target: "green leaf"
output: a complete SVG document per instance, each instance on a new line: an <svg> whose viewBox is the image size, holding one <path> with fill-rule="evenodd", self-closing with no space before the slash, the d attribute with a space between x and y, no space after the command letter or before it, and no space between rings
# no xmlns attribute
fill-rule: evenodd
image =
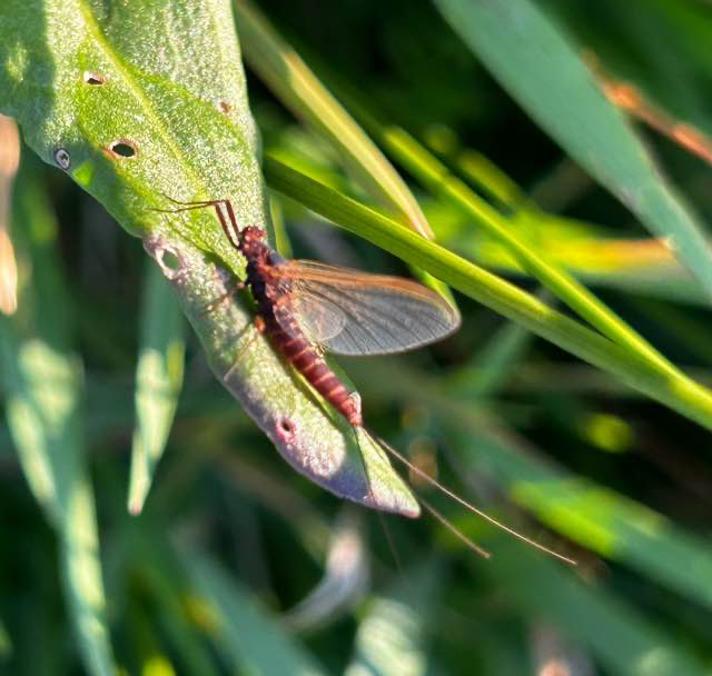
<svg viewBox="0 0 712 676"><path fill-rule="evenodd" d="M212 618L212 637L227 663L241 672L279 676L286 674L319 674L324 673L311 655L282 629L277 621L253 599L248 590L244 589L238 581L230 577L218 564L203 556L192 554L183 556L184 565L194 583L196 590L207 604Z"/></svg>
<svg viewBox="0 0 712 676"><path fill-rule="evenodd" d="M657 368L651 368L649 361L641 362L640 358L543 303L536 298L435 243L428 241L372 209L328 188L271 158L266 158L264 166L267 178L273 188L294 199L345 229L366 239L412 264L422 268L454 288L584 360L616 376L629 385L707 427L712 429L712 392L675 370L663 373Z"/></svg>
<svg viewBox="0 0 712 676"><path fill-rule="evenodd" d="M63 168L83 187L100 200L126 229L142 236L164 221L194 244L214 253L240 271L243 263L229 245L212 213L206 210L169 216L151 211L150 207L171 208L168 199L232 198L241 222L268 227L258 160L256 130L248 107L242 66L228 1L195 3L189 16L179 4L148 5L138 0L131 0L106 15L87 0L30 2L11 0L0 7L0 108L17 119L29 144L45 161ZM179 54L154 49L156 44L182 44Z"/></svg>
<svg viewBox="0 0 712 676"><path fill-rule="evenodd" d="M562 146L568 154L623 202L653 234L665 238L668 245L697 278L709 296L712 292L712 256L697 217L692 210L666 181L653 160L619 111L605 97L572 45L542 11L529 0L491 0L473 3L465 0L434 0L436 4L455 31L534 120Z"/></svg>
<svg viewBox="0 0 712 676"><path fill-rule="evenodd" d="M20 296L21 310L11 319L3 319L0 325L0 354L6 398L8 424L22 467L31 489L57 533L60 543L63 578L71 616L79 637L79 644L86 669L94 675L109 676L115 672L107 628L104 620L105 606L99 557L99 546L93 493L85 461L81 425L82 368L71 347L71 313L56 250L56 225L34 175L24 170L18 180L14 223L23 245L24 263L32 268L31 287L25 287Z"/></svg>
<svg viewBox="0 0 712 676"><path fill-rule="evenodd" d="M133 514L140 513L149 490L156 466L165 448L173 421L183 379L185 345L184 340L184 319L178 303L172 290L157 267L151 264L147 268L144 284L144 296L141 317L141 339L136 376L135 402L137 419L133 442L128 502L128 509Z"/></svg>
<svg viewBox="0 0 712 676"><path fill-rule="evenodd" d="M172 242L205 273L211 272L192 248L209 253L233 273L242 274L245 263L228 241L211 209L165 213L151 210L176 208L170 199L189 201L198 198L231 199L240 223L270 228L257 152L258 140L249 107L229 0L193 3L189 13L182 3L147 4L141 0L129 0L105 13L87 0L46 0L42 3L13 0L0 4L0 109L18 118L28 142L43 159L66 168L71 177L99 200L126 229L156 243L154 232L170 233ZM383 451L362 431L356 432L343 421L331 419L309 389L283 363L264 337L255 335L248 359L237 363L240 329L249 332L250 310L242 298L229 303L230 330L199 318L226 286L192 276L179 291L191 297L201 293L202 308L192 305L192 316L218 374L299 470L340 495L386 509L417 515L418 504L388 463ZM292 447L281 426L292 417L297 429L299 447ZM370 493L361 453L373 471ZM159 45L181 45L180 51L155 49Z"/></svg>

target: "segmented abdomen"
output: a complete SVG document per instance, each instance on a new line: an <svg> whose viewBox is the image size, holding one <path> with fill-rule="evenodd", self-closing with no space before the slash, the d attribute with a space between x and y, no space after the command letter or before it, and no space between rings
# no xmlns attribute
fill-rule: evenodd
<svg viewBox="0 0 712 676"><path fill-rule="evenodd" d="M292 331L292 335L287 334L279 325L273 317L265 317L265 323L266 331L274 345L284 356L326 400L354 426L362 426L362 418L358 398L353 397L323 359L306 339L296 330Z"/></svg>

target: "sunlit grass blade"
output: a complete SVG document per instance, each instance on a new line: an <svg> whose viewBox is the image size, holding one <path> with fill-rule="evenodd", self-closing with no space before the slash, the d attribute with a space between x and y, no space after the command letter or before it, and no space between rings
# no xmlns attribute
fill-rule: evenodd
<svg viewBox="0 0 712 676"><path fill-rule="evenodd" d="M397 582L388 590L372 599L360 621L355 641L354 657L345 672L346 676L358 676L365 673L398 674L405 676L419 676L429 672L430 663L427 637L436 629L433 625L433 613L439 589L439 577L442 567L433 561L412 568L400 576Z"/></svg>
<svg viewBox="0 0 712 676"><path fill-rule="evenodd" d="M210 636L230 669L243 672L280 675L296 673L310 675L325 673L305 648L297 643L280 625L277 619L270 616L238 581L230 576L219 564L199 553L183 554L183 563L193 582L196 592L208 606L213 619Z"/></svg>
<svg viewBox="0 0 712 676"><path fill-rule="evenodd" d="M573 46L539 8L529 0L497 0L475 3L464 0L436 0L436 4L455 31L518 102L570 155L624 203L653 234L664 238L673 251L698 279L708 296L712 295L712 250L704 237L699 219L668 183L621 113L606 98Z"/></svg>
<svg viewBox="0 0 712 676"><path fill-rule="evenodd" d="M345 164L356 173L376 199L405 217L405 222L425 237L432 238L432 231L415 198L399 175L378 148L344 108L319 80L299 56L277 33L249 0L234 0L237 26L246 60L286 106L299 118L312 126L336 148Z"/></svg>
<svg viewBox="0 0 712 676"><path fill-rule="evenodd" d="M56 531L60 544L60 556L70 616L76 628L80 649L87 672L99 676L108 676L115 673L107 627L104 618L105 610L93 492L85 462L81 425L82 369L71 347L71 317L56 249L56 225L36 178L30 171L24 171L19 179L16 194L15 221L23 237L25 264L33 271L31 292L28 286L21 295L21 310L11 319L4 319L0 325L0 343L8 425L30 488Z"/></svg>
<svg viewBox="0 0 712 676"><path fill-rule="evenodd" d="M519 235L511 222L481 198L406 132L398 127L384 130L384 144L416 175L435 192L450 200L475 220L477 224L504 246L519 264L573 310L603 333L638 356L663 373L674 370L672 364L583 285L572 276L543 257L534 243Z"/></svg>
<svg viewBox="0 0 712 676"><path fill-rule="evenodd" d="M128 503L128 509L133 514L140 513L149 490L156 466L164 450L171 428L182 384L185 346L184 341L185 320L173 291L157 267L149 262L144 281L144 295L141 316L141 338L136 376L135 400L137 421L133 441Z"/></svg>
<svg viewBox="0 0 712 676"><path fill-rule="evenodd" d="M502 553L496 566L477 566L478 573L493 581L497 587L506 587L508 596L519 608L524 618L543 617L588 648L601 663L613 673L630 674L685 674L701 676L708 671L693 652L686 648L685 643L674 639L642 614L613 595L600 585L589 585L544 558L527 551L521 552L509 541L496 548Z"/></svg>
<svg viewBox="0 0 712 676"><path fill-rule="evenodd" d="M612 342L548 306L522 290L438 245L423 238L378 212L320 184L271 158L266 158L264 166L267 179L271 186L347 230L422 268L461 292L584 360L618 377L631 386L707 427L712 429L712 393L671 366L663 373L638 355Z"/></svg>
<svg viewBox="0 0 712 676"><path fill-rule="evenodd" d="M530 214L519 212L509 223L511 229L521 233L529 241L539 257L561 270L566 270L569 276L587 284L679 302L701 305L707 305L707 299L700 286L663 243L654 239L625 239L615 238L595 232L595 227L576 221L558 218L540 212ZM519 275L528 273L526 268L507 245L487 237L473 237L471 226L463 213L459 217L443 206L438 210L449 217L449 225L440 239L444 245L488 267Z"/></svg>

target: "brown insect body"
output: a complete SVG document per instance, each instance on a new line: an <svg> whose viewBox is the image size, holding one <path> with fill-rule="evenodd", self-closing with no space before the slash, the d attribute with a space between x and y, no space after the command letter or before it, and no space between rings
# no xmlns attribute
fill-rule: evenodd
<svg viewBox="0 0 712 676"><path fill-rule="evenodd" d="M254 297L259 315L264 323L264 331L275 347L300 374L354 427L360 427L363 423L359 398L348 391L326 362L319 352L303 333L293 318L286 327L283 319L279 322L274 311L290 291L291 281L275 274L275 267L284 264L284 260L265 243L265 233L259 227L247 226L239 233L238 248L247 260L246 284Z"/></svg>

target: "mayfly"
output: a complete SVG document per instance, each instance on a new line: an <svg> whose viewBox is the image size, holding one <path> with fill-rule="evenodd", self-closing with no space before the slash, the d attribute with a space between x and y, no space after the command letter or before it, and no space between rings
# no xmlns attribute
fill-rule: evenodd
<svg viewBox="0 0 712 676"><path fill-rule="evenodd" d="M267 244L265 231L255 226L239 227L231 202L227 200L180 202L172 201L178 206L166 211L174 212L213 207L229 243L246 259L246 276L242 285L250 290L257 306L256 329L270 339L273 346L316 391L357 430L364 428L360 396L355 392L350 392L325 361L324 352L343 355L381 355L402 352L436 342L455 332L461 323L458 311L439 294L413 281L391 276L377 275L316 262L284 259ZM476 508L420 470L384 441L380 444L394 457L463 506L529 544L570 563L569 559L529 539ZM480 554L486 554L422 499L420 501L430 513Z"/></svg>

